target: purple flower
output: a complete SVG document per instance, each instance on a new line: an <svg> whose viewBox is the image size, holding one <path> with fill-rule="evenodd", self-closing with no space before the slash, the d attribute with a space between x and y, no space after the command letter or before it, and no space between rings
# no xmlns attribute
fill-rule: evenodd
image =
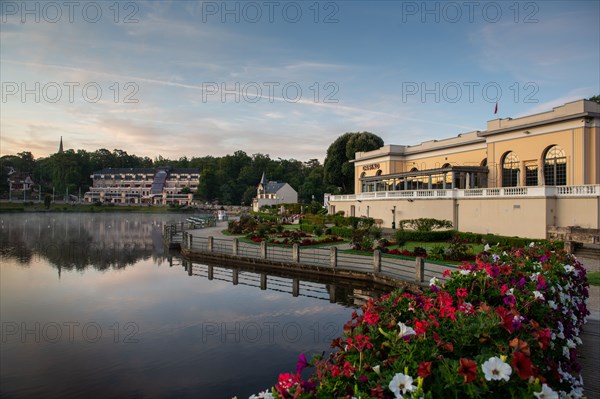
<svg viewBox="0 0 600 399"><path fill-rule="evenodd" d="M368 377L364 375L361 375L358 380L359 380L360 383L364 383L363 384L368 382Z"/></svg>
<svg viewBox="0 0 600 399"><path fill-rule="evenodd" d="M504 303L508 306L513 305L516 303L515 297L512 295L508 295L503 298Z"/></svg>
<svg viewBox="0 0 600 399"><path fill-rule="evenodd" d="M299 356L296 367L296 374L300 374L304 369L308 367L309 363L307 361L306 357L304 353L301 353Z"/></svg>

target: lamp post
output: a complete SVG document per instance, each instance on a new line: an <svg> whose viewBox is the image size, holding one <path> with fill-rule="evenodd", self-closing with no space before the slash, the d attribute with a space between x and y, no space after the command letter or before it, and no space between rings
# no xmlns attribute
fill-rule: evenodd
<svg viewBox="0 0 600 399"><path fill-rule="evenodd" d="M395 231L396 225L396 206L393 206L393 209L391 210L392 214L392 229L394 229Z"/></svg>

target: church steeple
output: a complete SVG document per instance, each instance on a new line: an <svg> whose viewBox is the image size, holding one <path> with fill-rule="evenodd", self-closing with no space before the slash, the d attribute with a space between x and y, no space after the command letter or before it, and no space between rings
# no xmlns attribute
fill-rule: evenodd
<svg viewBox="0 0 600 399"><path fill-rule="evenodd" d="M264 194L266 193L267 181L266 176L264 170L261 179L257 188L257 194Z"/></svg>
<svg viewBox="0 0 600 399"><path fill-rule="evenodd" d="M61 135L60 142L58 152L59 153L63 153L63 144L62 137Z"/></svg>

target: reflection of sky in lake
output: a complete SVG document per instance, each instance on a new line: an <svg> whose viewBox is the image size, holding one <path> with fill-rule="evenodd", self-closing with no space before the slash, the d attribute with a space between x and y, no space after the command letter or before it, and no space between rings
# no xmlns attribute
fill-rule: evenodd
<svg viewBox="0 0 600 399"><path fill-rule="evenodd" d="M0 311L2 328L0 396L5 397L126 397L180 397L243 398L275 383L279 372L293 371L298 354L302 352L315 353L327 350L331 339L340 334L343 323L349 319L351 309L327 301L240 285L188 275L176 258L172 267L150 247L148 256L140 256L132 265L99 270L95 267L63 269L59 278L56 266L42 255L32 256L25 264L10 256L3 256L0 272ZM128 220L136 219L137 226L157 215L127 215ZM3 215L2 245L7 242L7 216ZM32 219L33 215L8 215L15 226L19 217ZM92 241L99 236L90 233Z"/></svg>

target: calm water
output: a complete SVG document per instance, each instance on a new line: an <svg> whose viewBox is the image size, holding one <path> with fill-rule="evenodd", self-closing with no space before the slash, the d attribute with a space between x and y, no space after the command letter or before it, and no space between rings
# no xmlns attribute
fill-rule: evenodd
<svg viewBox="0 0 600 399"><path fill-rule="evenodd" d="M161 226L169 221L178 221L185 218L173 215L89 214L4 214L0 216L0 313L1 325L0 366L0 397L13 397L150 397L245 398L272 385L281 371L293 371L299 353L319 353L328 349L330 340L341 334L341 328L361 298L374 294L372 290L324 281L300 281L300 296L292 296L292 280L283 276L267 276L267 290L261 290L261 275L255 271L238 270L238 285L232 283L235 265L190 265L163 248L160 236Z"/></svg>

